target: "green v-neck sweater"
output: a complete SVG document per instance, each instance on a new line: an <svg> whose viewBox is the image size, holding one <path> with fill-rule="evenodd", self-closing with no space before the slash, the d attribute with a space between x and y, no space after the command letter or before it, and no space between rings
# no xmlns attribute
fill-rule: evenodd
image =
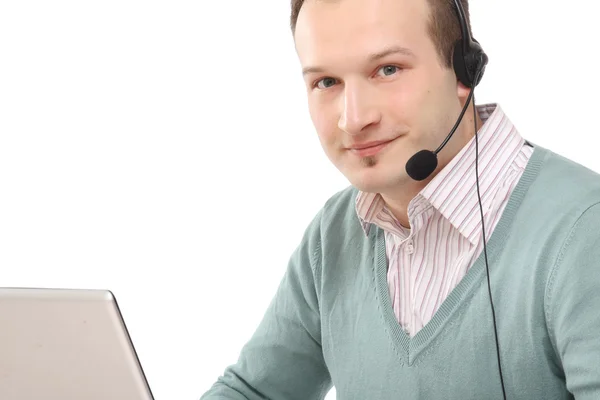
<svg viewBox="0 0 600 400"><path fill-rule="evenodd" d="M323 399L334 385L339 400L420 399L490 400L502 398L483 252L425 327L411 338L402 330L394 315L386 279L387 267L384 232L373 225L367 237L362 229L354 208L357 189L350 187L331 197L309 225L299 245L292 255L279 286L257 329L242 349L237 362L227 367L201 399L245 399L302 400ZM600 400L600 175L541 146L535 145L534 152L487 244L491 286L496 315L502 369L508 399L541 400L567 399Z"/></svg>

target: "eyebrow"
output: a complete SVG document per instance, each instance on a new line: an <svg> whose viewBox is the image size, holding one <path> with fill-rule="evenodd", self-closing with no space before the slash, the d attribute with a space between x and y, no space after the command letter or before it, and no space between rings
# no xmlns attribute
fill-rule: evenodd
<svg viewBox="0 0 600 400"><path fill-rule="evenodd" d="M378 52L370 54L368 58L368 62L373 62L392 54L400 54L405 55L411 57L415 56L413 52L409 49L404 47L398 46L394 46L382 50ZM320 73L324 72L324 68L315 66L307 67L302 69L302 74L305 75L312 73Z"/></svg>

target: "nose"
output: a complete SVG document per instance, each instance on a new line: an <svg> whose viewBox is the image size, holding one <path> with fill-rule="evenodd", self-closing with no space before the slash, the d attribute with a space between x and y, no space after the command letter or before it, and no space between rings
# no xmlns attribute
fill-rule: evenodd
<svg viewBox="0 0 600 400"><path fill-rule="evenodd" d="M338 128L351 135L356 135L361 133L368 127L379 123L381 119L381 114L377 106L375 99L375 95L369 91L367 87L358 83L350 85L347 83L344 90L344 95L342 99L340 118L338 124Z"/></svg>

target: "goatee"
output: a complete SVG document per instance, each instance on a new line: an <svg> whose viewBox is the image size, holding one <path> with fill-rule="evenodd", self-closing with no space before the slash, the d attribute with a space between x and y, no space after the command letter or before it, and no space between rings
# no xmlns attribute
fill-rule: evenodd
<svg viewBox="0 0 600 400"><path fill-rule="evenodd" d="M377 163L377 161L375 157L373 156L367 156L360 159L362 165L369 168L374 167Z"/></svg>

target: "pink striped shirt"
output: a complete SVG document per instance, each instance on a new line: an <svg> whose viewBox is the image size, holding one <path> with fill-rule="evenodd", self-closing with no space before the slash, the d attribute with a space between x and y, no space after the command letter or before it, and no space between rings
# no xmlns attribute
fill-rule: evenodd
<svg viewBox="0 0 600 400"><path fill-rule="evenodd" d="M394 312L401 326L412 337L430 320L443 302L483 251L481 220L475 178L475 137L409 202L407 213L411 228L404 228L391 213L379 194L359 192L356 201L356 210L364 230L368 234L370 224L376 224L385 232L386 250L389 266L387 279ZM479 183L483 209L487 243L533 151L532 147L521 136L497 103L476 106L483 123L478 132L479 155L478 159Z"/></svg>

